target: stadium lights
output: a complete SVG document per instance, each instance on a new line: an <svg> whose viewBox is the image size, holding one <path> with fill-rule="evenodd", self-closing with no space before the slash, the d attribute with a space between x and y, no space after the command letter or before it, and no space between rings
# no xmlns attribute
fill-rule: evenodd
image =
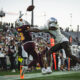
<svg viewBox="0 0 80 80"><path fill-rule="evenodd" d="M5 15L5 13L2 9L0 12L0 17L4 17Z"/></svg>

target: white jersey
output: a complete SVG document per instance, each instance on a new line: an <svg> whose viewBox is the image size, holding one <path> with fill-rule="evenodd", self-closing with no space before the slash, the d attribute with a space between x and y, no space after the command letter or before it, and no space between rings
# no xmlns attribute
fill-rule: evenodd
<svg viewBox="0 0 80 80"><path fill-rule="evenodd" d="M59 27L57 30L53 31L54 30L49 30L49 32L55 36L55 40L56 44L59 43L61 43L65 41L70 41L66 38L68 37L66 37L61 33Z"/></svg>
<svg viewBox="0 0 80 80"><path fill-rule="evenodd" d="M45 26L43 29L43 27L39 29L44 30L45 30L53 35L54 35L53 38L54 38L55 35L55 39L56 44L59 43L61 43L65 41L69 41L67 37L64 36L61 32L59 26L57 30L49 30L48 27Z"/></svg>

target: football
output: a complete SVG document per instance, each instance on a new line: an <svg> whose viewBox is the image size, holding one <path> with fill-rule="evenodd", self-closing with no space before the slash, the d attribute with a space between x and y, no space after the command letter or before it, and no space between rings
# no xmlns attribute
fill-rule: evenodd
<svg viewBox="0 0 80 80"><path fill-rule="evenodd" d="M28 7L27 10L28 11L33 11L34 7L33 5L32 5Z"/></svg>

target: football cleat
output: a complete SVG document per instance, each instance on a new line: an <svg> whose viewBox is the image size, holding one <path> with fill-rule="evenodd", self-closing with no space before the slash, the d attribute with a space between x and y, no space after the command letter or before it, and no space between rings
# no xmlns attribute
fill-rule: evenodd
<svg viewBox="0 0 80 80"><path fill-rule="evenodd" d="M52 73L51 67L47 67L46 71L48 74Z"/></svg>
<svg viewBox="0 0 80 80"><path fill-rule="evenodd" d="M45 68L42 68L41 72L43 73L41 74L47 74L47 72Z"/></svg>

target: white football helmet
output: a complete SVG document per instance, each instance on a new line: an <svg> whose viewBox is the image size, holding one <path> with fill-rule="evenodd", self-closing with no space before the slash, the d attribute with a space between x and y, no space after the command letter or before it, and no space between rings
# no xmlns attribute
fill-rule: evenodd
<svg viewBox="0 0 80 80"><path fill-rule="evenodd" d="M48 21L48 27L53 27L58 28L58 26L57 19L53 17L51 17Z"/></svg>
<svg viewBox="0 0 80 80"><path fill-rule="evenodd" d="M17 19L15 22L15 26L18 27L25 25L30 25L29 22L28 22L25 20L21 18Z"/></svg>

